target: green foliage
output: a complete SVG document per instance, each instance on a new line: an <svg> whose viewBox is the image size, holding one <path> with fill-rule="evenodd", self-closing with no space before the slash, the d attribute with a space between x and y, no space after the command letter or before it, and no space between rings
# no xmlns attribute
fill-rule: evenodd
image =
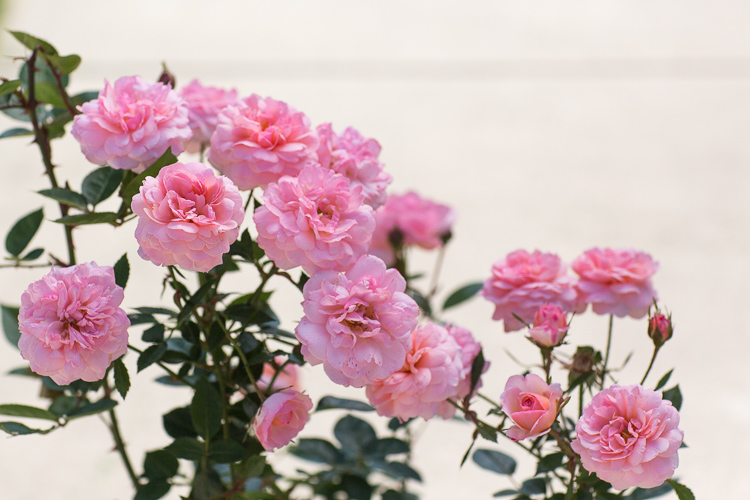
<svg viewBox="0 0 750 500"><path fill-rule="evenodd" d="M669 400L678 412L681 408L683 398L678 384L672 388L663 392L663 399Z"/></svg>
<svg viewBox="0 0 750 500"><path fill-rule="evenodd" d="M119 358L113 362L113 366L115 387L123 399L125 399L131 385L129 374L127 368L123 363L122 358Z"/></svg>
<svg viewBox="0 0 750 500"><path fill-rule="evenodd" d="M670 479L666 482L671 485L677 495L679 500L695 500L695 497L691 490L686 486L674 480Z"/></svg>
<svg viewBox="0 0 750 500"><path fill-rule="evenodd" d="M105 166L97 169L88 174L84 179L82 183L82 194L90 205L95 206L110 197L117 189L122 181L124 174L122 170L115 169Z"/></svg>
<svg viewBox="0 0 750 500"><path fill-rule="evenodd" d="M668 382L673 372L673 369L670 369L658 382L655 387L655 390L659 390L663 388Z"/></svg>
<svg viewBox="0 0 750 500"><path fill-rule="evenodd" d="M325 396L319 400L319 401L315 411L322 411L330 409L343 409L347 410L368 412L375 411L375 408L368 404L358 401L349 399L339 398L331 396Z"/></svg>
<svg viewBox="0 0 750 500"><path fill-rule="evenodd" d="M127 252L114 264L113 268L115 276L115 281L116 285L125 288L127 284L129 277L130 271L130 267L129 262L127 256Z"/></svg>
<svg viewBox="0 0 750 500"><path fill-rule="evenodd" d="M473 461L482 468L503 475L510 475L515 471L516 463L514 459L507 455L496 450L482 449L477 449L472 456Z"/></svg>
<svg viewBox="0 0 750 500"><path fill-rule="evenodd" d="M88 205L87 199L81 194L69 189L57 187L57 188L44 189L37 192L46 197L54 200L65 205L77 208L81 210L86 210Z"/></svg>
<svg viewBox="0 0 750 500"><path fill-rule="evenodd" d="M220 428L222 420L222 401L219 392L203 377L195 387L195 393L190 408L193 425L199 435L208 441Z"/></svg>
<svg viewBox="0 0 750 500"><path fill-rule="evenodd" d="M41 208L31 213L26 215L17 221L10 230L6 238L5 246L8 253L17 258L26 248L38 230L41 225L44 215L43 209Z"/></svg>
<svg viewBox="0 0 750 500"><path fill-rule="evenodd" d="M54 422L58 422L58 417L50 411L35 407L18 404L0 404L0 415L20 417L49 420Z"/></svg>
<svg viewBox="0 0 750 500"><path fill-rule="evenodd" d="M18 340L20 339L20 335L18 321L19 308L12 307L4 305L1 305L2 323L3 330L6 338L13 346L18 347Z"/></svg>
<svg viewBox="0 0 750 500"><path fill-rule="evenodd" d="M479 282L475 282L464 286L454 291L445 301L442 307L443 311L456 306L474 297L483 287L483 283Z"/></svg>

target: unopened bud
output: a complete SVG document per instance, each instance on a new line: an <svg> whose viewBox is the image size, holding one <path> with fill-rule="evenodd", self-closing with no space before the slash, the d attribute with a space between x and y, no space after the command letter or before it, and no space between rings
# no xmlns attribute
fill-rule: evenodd
<svg viewBox="0 0 750 500"><path fill-rule="evenodd" d="M665 342L670 339L673 333L673 326L671 320L671 315L667 316L657 311L658 312L649 318L648 333L656 346L660 346Z"/></svg>
<svg viewBox="0 0 750 500"><path fill-rule="evenodd" d="M173 90L176 86L176 79L174 75L169 71L165 63L162 63L162 72L158 79L158 82L168 85L170 85Z"/></svg>

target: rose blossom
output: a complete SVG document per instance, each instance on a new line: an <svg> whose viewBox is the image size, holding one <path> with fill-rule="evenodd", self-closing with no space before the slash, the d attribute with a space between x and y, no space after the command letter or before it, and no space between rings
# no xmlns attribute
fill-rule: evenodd
<svg viewBox="0 0 750 500"><path fill-rule="evenodd" d="M177 155L183 151L182 143L192 136L188 122L188 108L182 98L167 85L160 83L147 83L138 76L120 77L113 86L105 80L105 86L96 100L89 101L78 107L82 114L75 115L71 133L78 141L87 160L98 165L108 165L117 169L129 169L139 172L149 166L171 147L173 154Z"/></svg>
<svg viewBox="0 0 750 500"><path fill-rule="evenodd" d="M648 335L654 342L657 347L659 347L665 342L671 338L673 334L673 324L671 320L671 315L665 315L658 311L655 314L649 318Z"/></svg>
<svg viewBox="0 0 750 500"><path fill-rule="evenodd" d="M359 257L366 253L375 225L372 208L362 204L361 187L351 189L348 179L316 164L308 164L297 177L286 176L268 186L263 195L264 206L258 207L253 217L258 229L257 243L280 269L290 269L299 265L309 274L322 270L345 270L352 266Z"/></svg>
<svg viewBox="0 0 750 500"><path fill-rule="evenodd" d="M568 331L567 319L565 314L559 307L549 304L543 304L537 311L534 316L534 320L532 326L529 330L529 334L532 340L540 347L549 348L558 346L564 339Z"/></svg>
<svg viewBox="0 0 750 500"><path fill-rule="evenodd" d="M363 137L358 131L351 127L347 128L340 136L333 131L330 123L318 125L317 130L320 143L317 153L320 164L333 170L349 178L353 185L359 185L363 188L364 202L374 208L378 208L386 200L386 188L392 181L392 177L383 170L383 165L378 159L382 147L376 140Z"/></svg>
<svg viewBox="0 0 750 500"><path fill-rule="evenodd" d="M575 279L566 274L566 266L557 255L550 253L543 253L537 250L530 254L524 250L518 250L509 254L505 259L495 262L492 267L492 276L486 280L480 294L497 306L493 315L494 320L503 320L505 332L519 330L524 326L522 322L515 318L514 313L527 323L531 323L538 308L547 303L558 306L564 311L574 311L576 306Z"/></svg>
<svg viewBox="0 0 750 500"><path fill-rule="evenodd" d="M316 272L305 285L303 290L305 315L295 330L295 334L302 345L302 353L307 361L313 365L323 363L326 374L335 382L347 386L361 387L377 378L385 378L400 369L404 364L410 345L410 332L415 327L419 313L418 307L414 300L404 293L406 282L397 270L387 269L385 264L375 256L366 255L359 258L353 267L345 273L326 271Z"/></svg>
<svg viewBox="0 0 750 500"><path fill-rule="evenodd" d="M240 190L248 190L257 187L265 188L270 182L276 182L284 175L296 176L307 161L316 159L316 152L319 143L316 133L310 129L309 119L302 113L297 111L283 102L253 94L234 105L227 106L218 114L218 124L211 138L208 159L210 163L234 182Z"/></svg>
<svg viewBox="0 0 750 500"><path fill-rule="evenodd" d="M244 218L244 208L239 192L229 179L223 176L216 177L212 169L200 163L176 163L161 169L156 177L146 177L138 193L132 199L132 211L139 216L135 236L140 246L138 252L141 257L158 265L178 265L184 269L205 272L222 263L222 256L239 235L239 227Z"/></svg>
<svg viewBox="0 0 750 500"><path fill-rule="evenodd" d="M580 277L577 286L579 296L583 309L590 303L594 312L598 314L613 314L619 317L630 316L636 318L640 318L646 315L649 307L658 298L651 282L651 277L658 269L658 265L649 254L630 249L617 250L592 248L573 261L572 268Z"/></svg>
<svg viewBox="0 0 750 500"><path fill-rule="evenodd" d="M562 396L562 389L559 383L547 385L541 377L534 374L527 374L526 376L516 375L509 378L505 386L505 391L501 394L500 399L502 410L515 424L506 431L506 435L514 441L537 437L548 433L557 416L558 409Z"/></svg>
<svg viewBox="0 0 750 500"><path fill-rule="evenodd" d="M482 349L481 344L475 340L470 331L464 328L453 325L445 325L448 331L457 343L461 349L462 368L456 394L456 399L463 399L470 396L471 384L471 373L473 364L476 357ZM439 413L443 419L449 419L455 414L456 408L447 401L443 401L440 406ZM482 387L482 381L480 376L477 382L473 395ZM486 372L489 368L490 362L486 360L482 369L482 373Z"/></svg>
<svg viewBox="0 0 750 500"><path fill-rule="evenodd" d="M18 319L20 335L18 344L22 357L30 362L32 371L44 376L50 376L58 385L66 385L79 379L91 382L102 379L112 361L123 355L127 352L129 319L124 311L119 307L123 299L123 289L116 285L113 268L90 262L66 268L54 268L43 278L30 284L21 297L21 305Z"/></svg>
<svg viewBox="0 0 750 500"><path fill-rule="evenodd" d="M257 381L259 389L266 392L273 392L280 389L290 388L298 391L302 389L299 382L298 368L296 364L287 361L287 356L275 356L273 360L264 364L261 376ZM284 368L279 370L282 366Z"/></svg>
<svg viewBox="0 0 750 500"><path fill-rule="evenodd" d="M287 445L302 430L309 418L309 413L314 406L309 396L291 389L286 389L268 396L263 403L253 422L253 427L256 437L266 451L272 451Z"/></svg>
<svg viewBox="0 0 750 500"><path fill-rule="evenodd" d="M414 192L409 192L403 195L392 195L388 197L384 205L379 208L375 215L376 225L369 252L377 255L388 263L394 262L395 256L393 247L394 239L404 246L414 245L429 250L443 246L444 242L451 234L451 227L455 218L455 212L451 207L422 198Z"/></svg>
<svg viewBox="0 0 750 500"><path fill-rule="evenodd" d="M195 153L208 144L217 124L219 112L226 106L238 102L236 89L226 90L214 87L204 87L196 78L186 86L181 88L178 92L184 99L189 111L189 125L192 131L192 138L184 144L186 150L191 153Z"/></svg>
<svg viewBox="0 0 750 500"><path fill-rule="evenodd" d="M631 487L650 488L659 486L667 479L671 478L678 464L678 451L683 439L683 432L678 428L679 414L669 401L662 399L662 393L638 385L624 386L614 385L597 394L586 407L576 426L576 438L570 445L580 456L583 467L609 483L618 491Z"/></svg>
<svg viewBox="0 0 750 500"><path fill-rule="evenodd" d="M428 323L413 330L411 336L412 344L410 352L406 356L406 362L400 370L383 379L377 379L366 387L366 395L380 416L397 417L402 421L419 416L427 420L438 414L442 403L447 399L456 397L463 370L462 349L446 328L434 323Z"/></svg>

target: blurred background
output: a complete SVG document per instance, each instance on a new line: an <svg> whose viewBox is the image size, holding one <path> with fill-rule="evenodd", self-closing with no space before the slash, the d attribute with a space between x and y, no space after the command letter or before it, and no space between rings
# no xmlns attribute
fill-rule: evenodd
<svg viewBox="0 0 750 500"><path fill-rule="evenodd" d="M555 252L568 262L593 246L631 247L649 252L662 265L654 280L662 302L673 314L676 335L662 350L649 380L652 386L671 367L684 395L681 425L689 448L681 450L677 477L703 499L747 499L750 398L747 355L750 338L750 96L750 3L739 1L550 1L402 2L292 1L286 2L173 0L113 2L39 0L5 0L0 25L48 40L64 54L78 53L84 61L70 83L71 93L102 88L104 79L136 74L156 80L165 61L181 85L197 77L206 85L236 87L242 96L256 93L289 102L317 123L331 122L338 132L350 125L380 142L395 194L411 190L454 207L458 214L441 277L440 300L460 285L488 278L492 262L519 248ZM93 418L77 421L48 436L0 437L2 499L128 499L133 494L105 426ZM420 489L424 500L486 498L512 484L469 463L459 470L460 458L470 442L472 427L459 421L419 423L414 462L425 480ZM143 452L169 444L159 415L189 401L189 392L152 383L161 373L151 367L138 375L118 415L131 455L140 470ZM510 350L522 365L533 365L539 356L520 333L507 334L491 318L493 306L479 297L447 313L444 317L472 330L492 362L481 392L497 399L508 377L525 370L506 353ZM0 139L0 234L4 235L17 219L44 204L34 191L47 187L38 151L25 137ZM126 307L160 303L161 270L137 258L131 229L110 230L99 227L77 233L80 259L111 265L127 250L132 268ZM645 320L616 320L611 365L618 366L632 350L636 353L618 377L623 383L637 383L652 351ZM58 176L76 186L91 169L71 136L53 144ZM43 405L36 381L0 375L0 403ZM608 319L587 313L575 319L570 341L604 347ZM22 291L45 270L1 270L0 303L18 305ZM307 367L302 376L313 399L329 394L364 400L363 391L335 386L316 368ZM0 35L0 75L14 78L25 49L4 31ZM301 316L300 297L282 283L274 305L289 330ZM33 243L63 255L62 230L46 221ZM315 414L301 437L327 436L339 414ZM478 445L506 452L522 462L516 476L524 479L534 465L508 441ZM25 365L15 349L1 341L0 364L3 372ZM431 272L436 254L413 253L413 270ZM302 464L281 452L275 462L290 471ZM56 207L47 204L47 219L56 218ZM2 115L2 131L15 125ZM125 359L135 376L135 358Z"/></svg>

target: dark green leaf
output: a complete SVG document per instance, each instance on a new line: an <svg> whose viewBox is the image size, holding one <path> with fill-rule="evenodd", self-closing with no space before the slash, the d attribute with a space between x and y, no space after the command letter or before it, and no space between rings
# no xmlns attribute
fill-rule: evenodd
<svg viewBox="0 0 750 500"><path fill-rule="evenodd" d="M478 282L466 285L453 292L445 301L443 305L443 311L462 303L476 295L483 287L483 283Z"/></svg>
<svg viewBox="0 0 750 500"><path fill-rule="evenodd" d="M224 440L212 441L210 444L208 454L209 459L216 463L232 463L241 461L245 455L245 451L242 445L235 441L226 439L228 440Z"/></svg>
<svg viewBox="0 0 750 500"><path fill-rule="evenodd" d="M140 486L134 497L134 500L158 500L168 493L171 488L171 484L164 479L150 480L147 484Z"/></svg>
<svg viewBox="0 0 750 500"><path fill-rule="evenodd" d="M497 442L497 436L498 432L496 428L482 422L476 422L476 429L481 437L492 442Z"/></svg>
<svg viewBox="0 0 750 500"><path fill-rule="evenodd" d="M149 314L129 314L128 319L130 320L131 326L142 324L157 323L156 319L153 315Z"/></svg>
<svg viewBox="0 0 750 500"><path fill-rule="evenodd" d="M53 56L47 57L48 61L60 71L61 73L66 75L71 73L77 69L81 62L81 57L77 55L74 54L66 56Z"/></svg>
<svg viewBox="0 0 750 500"><path fill-rule="evenodd" d="M31 428L23 424L18 422L9 421L0 422L0 429L8 434L15 436L16 435L25 435L38 433L45 432L40 429Z"/></svg>
<svg viewBox="0 0 750 500"><path fill-rule="evenodd" d="M43 81L35 83L35 99L39 102L47 103L57 108L65 109L66 105L64 100L60 93L59 87L56 82L50 82Z"/></svg>
<svg viewBox="0 0 750 500"><path fill-rule="evenodd" d="M18 404L2 404L0 407L0 415L32 418L49 420L54 422L58 422L58 416L47 410L30 406Z"/></svg>
<svg viewBox="0 0 750 500"><path fill-rule="evenodd" d="M209 439L221 428L222 414L222 401L219 392L203 377L196 385L195 393L191 405L191 414L194 427L199 435L205 439Z"/></svg>
<svg viewBox="0 0 750 500"><path fill-rule="evenodd" d="M665 386L669 380L673 372L673 369L671 369L660 379L655 388L655 390L659 390Z"/></svg>
<svg viewBox="0 0 750 500"><path fill-rule="evenodd" d="M667 494L673 490L672 486L668 483L665 483L657 487L644 489L642 488L637 488L630 494L625 497L626 500L645 500L658 497Z"/></svg>
<svg viewBox="0 0 750 500"><path fill-rule="evenodd" d="M11 80L0 84L0 97L11 93L18 89L21 85L21 80Z"/></svg>
<svg viewBox="0 0 750 500"><path fill-rule="evenodd" d="M534 478L524 481L523 482L520 491L527 495L546 494L546 481L542 478Z"/></svg>
<svg viewBox="0 0 750 500"><path fill-rule="evenodd" d="M672 388L663 392L663 398L671 402L675 409L679 411L681 408L682 402L683 400L679 385L677 385Z"/></svg>
<svg viewBox="0 0 750 500"><path fill-rule="evenodd" d="M88 213L65 216L55 220L54 222L63 224L67 226L74 226L107 223L112 223L118 219L118 214L113 212L99 212L97 213Z"/></svg>
<svg viewBox="0 0 750 500"><path fill-rule="evenodd" d="M91 404L86 404L68 413L66 417L70 420L100 413L107 411L117 406L117 402L110 399L103 399Z"/></svg>
<svg viewBox="0 0 750 500"><path fill-rule="evenodd" d="M470 375L470 390L468 394L467 399L472 395L473 395L477 387L480 378L485 369L485 361L482 348L477 354L472 362L471 370Z"/></svg>
<svg viewBox="0 0 750 500"><path fill-rule="evenodd" d="M421 478L420 474L408 465L400 462L374 462L373 466L391 477L395 479L412 479L421 482Z"/></svg>
<svg viewBox="0 0 750 500"><path fill-rule="evenodd" d="M350 500L368 500L371 498L373 491L373 487L369 485L367 481L361 477L350 474L346 474L342 476L341 485L341 489L347 493Z"/></svg>
<svg viewBox="0 0 750 500"><path fill-rule="evenodd" d="M138 312L148 314L158 314L167 315L171 317L176 317L177 313L169 309L160 307L139 307L135 308Z"/></svg>
<svg viewBox="0 0 750 500"><path fill-rule="evenodd" d="M13 128L5 131L0 135L0 139L13 137L24 136L28 136L33 135L33 131L23 128Z"/></svg>
<svg viewBox="0 0 750 500"><path fill-rule="evenodd" d="M406 294L408 295L416 302L420 309L426 316L431 317L432 315L432 309L429 300L425 297L418 291L411 288L406 288Z"/></svg>
<svg viewBox="0 0 750 500"><path fill-rule="evenodd" d="M157 343L164 341L165 325L158 323L152 326L144 331L142 335L142 339L144 342Z"/></svg>
<svg viewBox="0 0 750 500"><path fill-rule="evenodd" d="M139 372L154 363L160 360L167 350L167 342L161 342L161 343L150 346L139 356L137 363L137 371Z"/></svg>
<svg viewBox="0 0 750 500"><path fill-rule="evenodd" d="M138 175L123 188L121 194L125 204L130 205L133 196L138 193L146 177L150 176L155 178L160 170L164 166L173 164L177 162L177 158L172 153L171 148L168 148L163 155L150 166Z"/></svg>
<svg viewBox="0 0 750 500"><path fill-rule="evenodd" d="M148 452L144 460L144 471L143 475L151 480L158 479L165 479L173 477L177 473L179 466L179 462L172 452L164 450L155 450L157 451Z"/></svg>
<svg viewBox="0 0 750 500"><path fill-rule="evenodd" d="M472 456L473 461L482 468L504 475L510 475L515 471L516 463L514 459L509 456L495 450L483 449L477 449Z"/></svg>
<svg viewBox="0 0 750 500"><path fill-rule="evenodd" d="M59 417L66 415L77 407L79 403L77 398L73 396L60 395L55 398L49 407L49 411ZM42 378L43 384L48 377Z"/></svg>
<svg viewBox="0 0 750 500"><path fill-rule="evenodd" d="M217 472L213 469L205 469L197 472L193 481L193 486L189 498L192 500L215 500L223 497L225 489Z"/></svg>
<svg viewBox="0 0 750 500"><path fill-rule="evenodd" d="M379 439L370 445L366 450L366 454L370 456L381 457L381 458L389 455L396 454L409 453L410 447L407 442L400 439L388 437L390 438L383 438Z"/></svg>
<svg viewBox="0 0 750 500"><path fill-rule="evenodd" d="M2 326L7 340L16 347L18 347L18 342L20 335L18 324L18 320L19 308L3 305L1 306L2 316Z"/></svg>
<svg viewBox="0 0 750 500"><path fill-rule="evenodd" d="M204 449L204 444L196 439L187 437L181 437L176 439L173 443L166 447L165 449L174 454L178 458L180 458L195 461L199 460L203 457Z"/></svg>
<svg viewBox="0 0 750 500"><path fill-rule="evenodd" d="M542 474L548 472L550 472L556 469L562 465L565 455L562 451L544 456L541 460L538 461L536 475Z"/></svg>
<svg viewBox="0 0 750 500"><path fill-rule="evenodd" d="M354 400L334 397L335 396L325 396L320 399L315 411L321 411L331 409L343 409L348 410L369 412L370 411L375 411L375 408L366 403Z"/></svg>
<svg viewBox="0 0 750 500"><path fill-rule="evenodd" d="M21 260L26 261L32 261L38 258L44 253L44 249L42 248L35 248L24 255L21 259Z"/></svg>
<svg viewBox="0 0 750 500"><path fill-rule="evenodd" d="M57 55L57 50L49 43L41 39L20 31L9 31L10 34L23 45L29 49L33 50L40 45L45 54L52 55Z"/></svg>
<svg viewBox="0 0 750 500"><path fill-rule="evenodd" d="M113 194L117 189L122 179L124 174L122 170L112 168L108 166L104 166L97 169L87 175L84 179L82 185L82 194L93 207L103 201Z"/></svg>
<svg viewBox="0 0 750 500"><path fill-rule="evenodd" d="M210 281L208 281L199 288L188 300L183 306L177 318L177 325L181 324L186 319L190 316L201 303L204 297L212 288L214 284Z"/></svg>
<svg viewBox="0 0 750 500"><path fill-rule="evenodd" d="M397 430L408 425L415 418L411 418L404 421L399 420L399 418L395 417L390 420L389 419L388 428L391 430L395 432Z"/></svg>
<svg viewBox="0 0 750 500"><path fill-rule="evenodd" d="M175 439L183 437L195 438L197 434L194 428L190 411L190 407L181 407L172 410L162 417L164 427L166 432Z"/></svg>
<svg viewBox="0 0 750 500"><path fill-rule="evenodd" d="M87 200L81 194L66 188L52 188L38 191L39 194L69 206L75 207L85 211L87 207Z"/></svg>
<svg viewBox="0 0 750 500"><path fill-rule="evenodd" d="M290 452L298 457L312 462L325 463L332 465L338 463L341 458L341 454L337 448L330 442L322 439L314 438L301 438L297 440L297 444L291 448Z"/></svg>
<svg viewBox="0 0 750 500"><path fill-rule="evenodd" d="M363 454L363 450L377 439L375 431L370 424L349 414L341 419L335 424L334 431L335 436L341 444L345 453L354 456L359 456Z"/></svg>
<svg viewBox="0 0 750 500"><path fill-rule="evenodd" d="M98 98L99 92L97 91L88 91L76 95L71 97L72 102L75 107L79 106L85 103Z"/></svg>
<svg viewBox="0 0 750 500"><path fill-rule="evenodd" d="M118 260L113 267L115 277L115 281L116 285L124 289L128 281L130 272L130 267L126 252Z"/></svg>
<svg viewBox="0 0 750 500"><path fill-rule="evenodd" d="M113 362L114 370L114 377L115 387L124 400L131 385L129 375L127 368L123 362L121 357Z"/></svg>
<svg viewBox="0 0 750 500"><path fill-rule="evenodd" d="M667 483L671 485L677 495L679 500L695 500L695 497L691 490L686 486L674 480L668 479Z"/></svg>
<svg viewBox="0 0 750 500"><path fill-rule="evenodd" d="M499 491L493 494L493 497L496 498L513 495L519 493L517 490L513 490L507 489L505 490Z"/></svg>
<svg viewBox="0 0 750 500"><path fill-rule="evenodd" d="M406 492L402 492L395 490L391 489L382 494L382 500L418 500L418 497L416 495Z"/></svg>
<svg viewBox="0 0 750 500"><path fill-rule="evenodd" d="M8 252L14 256L19 256L26 248L36 233L40 226L44 217L43 208L26 215L16 222L7 235L5 245Z"/></svg>

